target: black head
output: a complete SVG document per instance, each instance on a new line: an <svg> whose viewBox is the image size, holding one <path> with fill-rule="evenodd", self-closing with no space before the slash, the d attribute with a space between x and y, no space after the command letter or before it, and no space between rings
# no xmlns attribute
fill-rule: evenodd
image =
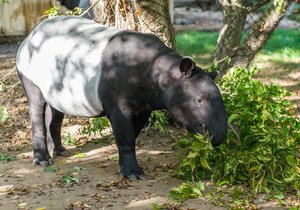
<svg viewBox="0 0 300 210"><path fill-rule="evenodd" d="M182 74L181 78L167 90L167 106L169 110L174 116L174 117L184 125L186 129L193 133L199 133L203 135L204 133L208 132L213 145L219 145L225 140L227 133L227 116L226 111L222 97L218 87L217 86L214 81L218 73L214 71L208 73L204 72L201 68L196 66L194 60L189 57L184 57L181 61L178 67Z"/></svg>

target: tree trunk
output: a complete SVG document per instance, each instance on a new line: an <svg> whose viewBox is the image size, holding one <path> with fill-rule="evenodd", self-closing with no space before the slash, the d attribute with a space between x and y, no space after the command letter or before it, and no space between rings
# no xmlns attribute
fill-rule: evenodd
<svg viewBox="0 0 300 210"><path fill-rule="evenodd" d="M234 55L235 51L239 46L244 26L246 21L247 11L242 4L242 0L220 0L220 4L224 15L224 24L221 30L218 38L216 51L215 56L215 62L219 62L224 60L221 64L221 69L226 68L227 64L226 57L230 58Z"/></svg>
<svg viewBox="0 0 300 210"><path fill-rule="evenodd" d="M220 78L227 72L228 68L237 66L248 67L252 62L255 56L263 46L269 38L273 31L277 26L292 2L292 0L284 0L280 6L275 6L274 3L269 0L260 0L255 5L249 6L243 5L243 0L220 0L225 19L224 22L224 26L219 35L217 47L214 61L219 62L220 68ZM245 26L246 18L249 13L254 11L267 3L270 3L269 9L265 12L256 20L252 24L249 28L247 34L242 38L243 33Z"/></svg>
<svg viewBox="0 0 300 210"><path fill-rule="evenodd" d="M152 33L156 35L170 47L175 49L175 35L168 8L169 1L153 0L100 0L100 2L95 6L93 10L95 17L95 21L105 25L112 26L123 29L128 29L146 33ZM91 4L98 1L99 0L91 0Z"/></svg>
<svg viewBox="0 0 300 210"><path fill-rule="evenodd" d="M287 0L283 2L282 7L283 11L281 11L273 5L256 21L252 24L249 30L248 35L237 50L232 58L232 62L234 66L249 67L255 56L267 41L270 37L272 33L277 26L284 15L288 8L292 2L291 0Z"/></svg>

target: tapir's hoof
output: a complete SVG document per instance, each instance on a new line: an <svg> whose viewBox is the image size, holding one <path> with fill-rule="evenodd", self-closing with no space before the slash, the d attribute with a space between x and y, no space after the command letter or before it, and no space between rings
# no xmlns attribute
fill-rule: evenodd
<svg viewBox="0 0 300 210"><path fill-rule="evenodd" d="M69 157L71 154L68 150L64 149L65 150L59 150L54 152L54 157L57 156Z"/></svg>
<svg viewBox="0 0 300 210"><path fill-rule="evenodd" d="M134 181L141 180L142 181L147 180L147 176L146 178L145 174L141 174L135 175L137 174L133 174L131 175L126 175L128 176L123 175L123 178L128 179L130 181Z"/></svg>
<svg viewBox="0 0 300 210"><path fill-rule="evenodd" d="M40 161L36 158L35 158L32 163L33 166L39 165L43 167L43 168L48 166L53 164L52 163L51 159L47 160L49 161Z"/></svg>

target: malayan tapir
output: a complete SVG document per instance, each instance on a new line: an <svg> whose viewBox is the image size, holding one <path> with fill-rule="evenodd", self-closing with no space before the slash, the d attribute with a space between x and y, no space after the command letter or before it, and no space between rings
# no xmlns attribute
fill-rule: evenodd
<svg viewBox="0 0 300 210"><path fill-rule="evenodd" d="M32 125L32 135L34 154L33 164L38 164L44 166L51 164L53 150L59 155L68 155L67 150L61 145L61 127L64 115L90 117L107 116L111 124L118 148L120 171L123 176L129 179L145 179L144 171L139 167L136 157L135 146L135 140L148 119L153 110L167 109L189 132L202 134L208 133L213 145L220 145L224 140L227 133L227 116L224 104L219 89L213 80L217 75L216 71L207 73L196 65L192 58L179 56L176 51L169 48L155 35L141 33L104 26L80 17L69 17L65 16L47 19L40 23L22 43L17 54L17 70L28 100L30 116Z"/></svg>

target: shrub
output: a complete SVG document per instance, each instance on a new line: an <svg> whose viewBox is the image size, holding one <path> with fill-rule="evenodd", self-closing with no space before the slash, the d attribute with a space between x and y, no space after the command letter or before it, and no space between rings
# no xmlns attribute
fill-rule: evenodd
<svg viewBox="0 0 300 210"><path fill-rule="evenodd" d="M186 177L190 180L196 180L209 177L221 184L245 184L250 187L254 193L261 191L284 191L290 188L297 190L299 196L300 180L300 161L297 155L300 144L300 123L299 119L295 114L294 106L285 98L291 94L280 86L272 84L266 85L260 81L253 78L255 70L249 70L241 68L237 68L227 74L220 83L231 126L226 141L220 146L213 149L208 141L203 137L199 135L190 135L180 141L180 146L185 148L187 156L184 158L177 171L177 175L181 177Z"/></svg>
<svg viewBox="0 0 300 210"><path fill-rule="evenodd" d="M105 138L107 135L103 132L105 128L109 127L110 125L110 123L107 117L100 117L96 118L91 118L89 121L89 125L83 128L82 133L84 134L88 134L90 137L90 135L98 133L98 132Z"/></svg>
<svg viewBox="0 0 300 210"><path fill-rule="evenodd" d="M151 128L152 129L156 131L158 131L162 134L164 134L168 133L168 129L165 127L169 124L168 119L168 117L166 113L162 111L160 111L156 110L158 111L153 111L150 116L146 126L146 131Z"/></svg>

